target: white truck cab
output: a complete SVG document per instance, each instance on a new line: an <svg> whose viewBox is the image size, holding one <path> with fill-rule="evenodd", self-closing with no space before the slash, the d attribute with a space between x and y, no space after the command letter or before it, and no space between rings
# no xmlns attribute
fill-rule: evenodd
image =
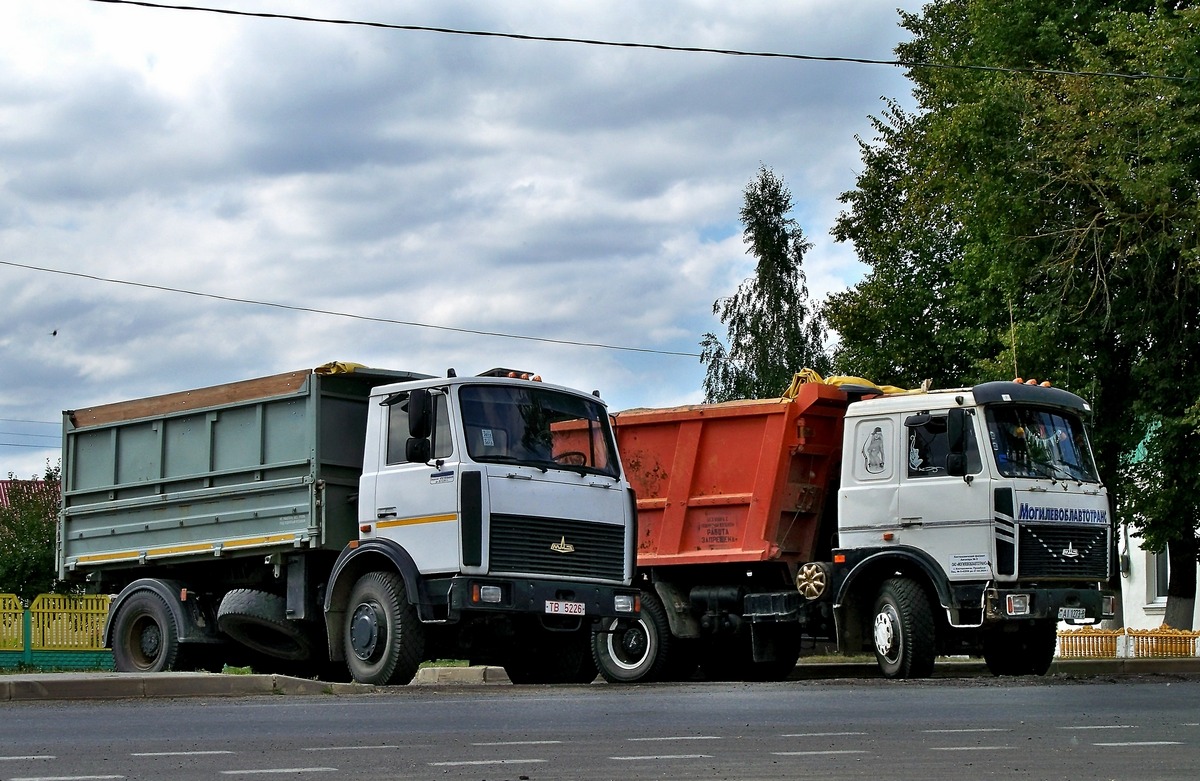
<svg viewBox="0 0 1200 781"><path fill-rule="evenodd" d="M1112 524L1107 493L1098 476L1083 422L1090 408L1080 397L1056 388L1012 382L991 382L965 389L879 396L851 403L846 410L835 564L842 575L834 613L849 622L856 596L877 595L869 627L883 671L905 676L921 674L954 637L981 646L993 672L1043 674L1052 659L1057 621L1094 623L1115 613L1115 594L1096 587L1111 578Z"/></svg>

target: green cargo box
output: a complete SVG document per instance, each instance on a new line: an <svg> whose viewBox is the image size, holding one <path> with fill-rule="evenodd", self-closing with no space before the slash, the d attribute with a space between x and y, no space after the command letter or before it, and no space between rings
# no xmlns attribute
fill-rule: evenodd
<svg viewBox="0 0 1200 781"><path fill-rule="evenodd" d="M64 412L63 508L59 520L59 576L155 563L164 565L301 550L338 551L357 536L355 501L362 465L368 395L373 387L428 376L403 372L368 369L336 370L320 367L196 390Z"/></svg>

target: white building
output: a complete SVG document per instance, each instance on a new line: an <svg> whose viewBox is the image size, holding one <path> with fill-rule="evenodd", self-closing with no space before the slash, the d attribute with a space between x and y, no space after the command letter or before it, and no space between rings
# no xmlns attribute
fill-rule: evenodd
<svg viewBox="0 0 1200 781"><path fill-rule="evenodd" d="M1130 529L1122 524L1118 549L1121 557L1121 596L1125 627L1131 629L1154 629L1162 625L1166 604L1168 566L1166 553L1157 554L1141 549L1141 539ZM1196 612L1193 618L1193 628L1200 628L1200 600L1197 600Z"/></svg>

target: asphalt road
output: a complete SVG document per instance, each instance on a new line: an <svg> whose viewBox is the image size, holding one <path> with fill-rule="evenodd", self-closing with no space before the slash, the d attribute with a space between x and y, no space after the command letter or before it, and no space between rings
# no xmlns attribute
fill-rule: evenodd
<svg viewBox="0 0 1200 781"><path fill-rule="evenodd" d="M480 685L391 687L362 694L10 702L0 706L0 779L153 779L306 778L494 781L686 779L868 779L946 781L980 777L1046 779L1194 779L1200 767L1200 678L1192 675L1141 675L1105 678L945 678L920 681L830 679L748 684L702 683L627 686L593 685L548 687Z"/></svg>

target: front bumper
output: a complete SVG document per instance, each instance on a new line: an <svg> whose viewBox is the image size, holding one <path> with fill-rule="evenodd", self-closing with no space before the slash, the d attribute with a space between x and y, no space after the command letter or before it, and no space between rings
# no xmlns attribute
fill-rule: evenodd
<svg viewBox="0 0 1200 781"><path fill-rule="evenodd" d="M538 580L484 576L461 576L453 579L450 589L449 602L451 614L477 613L482 614L520 613L524 614L573 616L590 620L618 618L631 619L636 617L640 593L637 589L565 580ZM551 611L548 606L555 605L561 607L562 603L583 604L583 613L567 614ZM629 610L617 610L617 604L622 601L626 602L633 608Z"/></svg>
<svg viewBox="0 0 1200 781"><path fill-rule="evenodd" d="M1111 618L1115 615L1116 594L1110 591L1082 588L990 588L984 592L984 616L986 622L1045 619L1062 620L1072 623L1093 624L1105 619Z"/></svg>

